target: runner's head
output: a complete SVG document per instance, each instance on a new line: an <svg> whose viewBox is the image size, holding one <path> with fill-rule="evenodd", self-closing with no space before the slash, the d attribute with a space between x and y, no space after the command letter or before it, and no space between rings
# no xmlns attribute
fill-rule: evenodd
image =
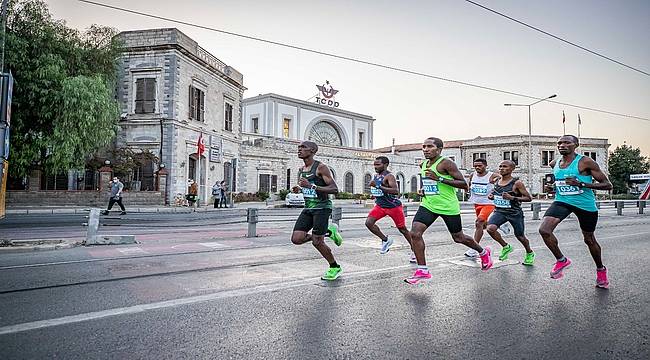
<svg viewBox="0 0 650 360"><path fill-rule="evenodd" d="M513 161L509 160L503 160L499 165L499 172L501 176L507 176L511 175L514 170L516 166L516 165Z"/></svg>
<svg viewBox="0 0 650 360"><path fill-rule="evenodd" d="M560 137L557 143L558 152L562 155L567 155L575 152L575 150L579 145L579 141L577 137L572 135L565 135Z"/></svg>
<svg viewBox="0 0 650 360"><path fill-rule="evenodd" d="M438 138L434 137L430 137L425 139L422 145L423 156L427 159L432 159L437 158L441 154L444 144L442 140Z"/></svg>
<svg viewBox="0 0 650 360"><path fill-rule="evenodd" d="M379 174L380 174L385 171L386 171L389 164L389 159L385 156L380 156L375 159L374 164L375 171Z"/></svg>
<svg viewBox="0 0 650 360"><path fill-rule="evenodd" d="M473 167L477 173L477 174L481 175L485 174L485 173L487 169L487 162L484 158L479 158L473 161Z"/></svg>
<svg viewBox="0 0 650 360"><path fill-rule="evenodd" d="M306 159L312 157L316 154L318 150L318 146L316 143L309 141L303 141L298 147L298 157L302 159Z"/></svg>

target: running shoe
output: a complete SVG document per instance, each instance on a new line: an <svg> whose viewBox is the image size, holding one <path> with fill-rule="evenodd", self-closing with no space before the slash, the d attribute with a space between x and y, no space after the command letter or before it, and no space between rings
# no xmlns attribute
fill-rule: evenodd
<svg viewBox="0 0 650 360"><path fill-rule="evenodd" d="M330 231L330 235L329 236L338 247L342 244L343 240L342 236L339 234L337 225L336 224L332 224L328 226L328 230Z"/></svg>
<svg viewBox="0 0 650 360"><path fill-rule="evenodd" d="M491 250L489 247L485 247L484 249L486 253L485 254L480 256L481 260L481 268L483 271L487 271L489 269L493 266L493 263L491 257Z"/></svg>
<svg viewBox="0 0 650 360"><path fill-rule="evenodd" d="M431 279L432 275L427 271L425 273L425 271L421 269L417 269L412 276L405 279L403 280L406 282L410 284L415 285L423 281Z"/></svg>
<svg viewBox="0 0 650 360"><path fill-rule="evenodd" d="M567 268L571 265L571 261L568 257L564 262L558 261L555 264L550 273L551 278L556 279L560 279L563 275L563 270Z"/></svg>
<svg viewBox="0 0 650 360"><path fill-rule="evenodd" d="M602 270L597 270L597 274L596 287L606 289L608 289L609 285L609 283L607 274L607 270L606 268Z"/></svg>
<svg viewBox="0 0 650 360"><path fill-rule="evenodd" d="M323 280L332 281L337 279L340 275L342 271L341 267L330 267L327 271L321 278Z"/></svg>
<svg viewBox="0 0 650 360"><path fill-rule="evenodd" d="M505 245L507 246L502 247L499 257L500 262L501 261L504 261L508 259L508 254L509 254L514 250L512 246L509 244Z"/></svg>
<svg viewBox="0 0 650 360"><path fill-rule="evenodd" d="M119 214L122 215L126 215L127 214L126 211L123 211Z"/></svg>
<svg viewBox="0 0 650 360"><path fill-rule="evenodd" d="M479 256L479 253L477 251L473 249L468 249L464 254L466 257L471 258L475 258Z"/></svg>
<svg viewBox="0 0 650 360"><path fill-rule="evenodd" d="M409 260L409 262L414 264L417 263L417 259L414 253L412 252L411 252Z"/></svg>
<svg viewBox="0 0 650 360"><path fill-rule="evenodd" d="M389 250L390 246L393 244L393 240L389 238L385 241L382 241L382 247L380 251L380 254L386 254Z"/></svg>
<svg viewBox="0 0 650 360"><path fill-rule="evenodd" d="M532 266L534 262L535 257L535 253L533 252L529 252L531 253L526 253L523 263L522 263L523 265Z"/></svg>
<svg viewBox="0 0 650 360"><path fill-rule="evenodd" d="M511 227L510 227L509 223L504 223L497 229L499 230L505 235L509 235L511 231Z"/></svg>

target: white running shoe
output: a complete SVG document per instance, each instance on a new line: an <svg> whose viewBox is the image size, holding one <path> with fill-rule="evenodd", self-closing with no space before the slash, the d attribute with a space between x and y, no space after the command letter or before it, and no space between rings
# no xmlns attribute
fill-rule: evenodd
<svg viewBox="0 0 650 360"><path fill-rule="evenodd" d="M385 241L382 241L382 246L380 252L380 254L386 254L389 250L390 246L393 244L393 240L389 238Z"/></svg>
<svg viewBox="0 0 650 360"><path fill-rule="evenodd" d="M479 254L476 250L472 249L468 249L464 254L466 257L471 258L475 258L479 256Z"/></svg>
<svg viewBox="0 0 650 360"><path fill-rule="evenodd" d="M412 252L411 252L409 260L409 262L414 264L418 262L417 261L415 254Z"/></svg>
<svg viewBox="0 0 650 360"><path fill-rule="evenodd" d="M510 226L509 223L505 223L499 227L498 230L499 230L505 235L509 235L511 232L512 231Z"/></svg>

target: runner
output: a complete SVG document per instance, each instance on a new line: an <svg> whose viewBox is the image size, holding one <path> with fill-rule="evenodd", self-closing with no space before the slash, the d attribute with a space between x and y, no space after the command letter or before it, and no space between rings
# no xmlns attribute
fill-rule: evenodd
<svg viewBox="0 0 650 360"><path fill-rule="evenodd" d="M328 224L332 209L332 202L327 195L338 193L338 188L328 167L320 162L313 159L318 150L317 144L310 141L304 141L298 147L298 157L304 161L304 166L299 171L299 186L293 188L302 192L305 199L305 207L298 218L294 227L291 240L294 244L299 245L311 241L313 245L328 262L330 266L326 273L320 278L324 280L336 280L342 272L340 265L336 262L331 250L324 242L324 237L329 236L337 246L340 246L343 240L337 230L336 226ZM307 233L312 230L311 234Z"/></svg>
<svg viewBox="0 0 650 360"><path fill-rule="evenodd" d="M454 241L474 249L480 253L483 271L492 267L491 253L489 248L483 248L472 238L463 233L460 212L460 205L456 193L456 188L468 190L467 184L454 162L441 156L444 143L440 138L430 137L424 141L422 147L425 160L421 165L422 188L419 193L423 196L422 201L413 221L411 232L412 247L417 259L418 268L413 275L405 280L408 284L416 284L423 280L427 280L431 278L425 259L425 243L422 236L425 231L438 217L442 218Z"/></svg>
<svg viewBox="0 0 650 360"><path fill-rule="evenodd" d="M488 199L488 195L492 192L493 184L499 179L499 175L487 170L487 160L480 158L473 161L473 166L475 170L470 176L469 181L470 196L469 201L473 203L475 208L476 215L474 239L478 244L484 235L484 229L486 228L488 219L495 207L492 200ZM478 252L470 248L463 254L468 257L478 257ZM508 243L500 243L504 248Z"/></svg>
<svg viewBox="0 0 650 360"><path fill-rule="evenodd" d="M530 247L529 240L525 237L524 218L524 214L521 206L521 202L531 202L532 198L522 181L511 175L517 165L513 161L509 160L504 160L499 165L499 171L501 178L495 185L493 190L489 196L494 202L496 208L493 214L489 218L487 230L490 236L495 240L501 244L506 244L497 229L505 223L509 222L514 230L515 237L520 241L526 250L526 254L522 264L532 266L535 258L535 254ZM509 253L513 251L513 247L507 243L502 249L499 260L503 261L507 260Z"/></svg>
<svg viewBox="0 0 650 360"><path fill-rule="evenodd" d="M556 198L544 215L539 231L546 244L557 260L550 273L552 279L560 279L563 275L563 270L571 265L571 260L563 255L558 245L558 241L553 233L558 224L567 217L570 213L574 213L578 219L584 240L596 265L596 287L603 288L608 288L609 284L606 267L602 264L601 253L601 248L594 235L598 219L598 213L594 190L612 190L612 185L607 177L593 159L576 153L575 149L579 146L579 139L572 135L565 135L558 140L557 145L561 158L551 162L555 179Z"/></svg>
<svg viewBox="0 0 650 360"><path fill-rule="evenodd" d="M386 216L390 216L398 230L405 238L410 245L411 243L410 234L406 226L402 203L396 197L399 193L399 189L394 175L387 170L389 163L389 159L383 155L375 159L374 163L374 167L377 174L370 183L371 194L374 196L376 205L369 213L365 223L366 227L375 235L379 237L382 241L381 255L387 253L394 241L385 235L376 224L376 222Z"/></svg>

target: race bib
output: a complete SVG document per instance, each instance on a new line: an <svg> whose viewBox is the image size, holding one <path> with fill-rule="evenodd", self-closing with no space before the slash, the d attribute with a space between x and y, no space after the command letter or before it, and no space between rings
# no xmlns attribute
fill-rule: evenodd
<svg viewBox="0 0 650 360"><path fill-rule="evenodd" d="M503 199L503 197L499 195L494 195L494 203L495 207L502 208L511 208L511 204L510 200L507 200Z"/></svg>
<svg viewBox="0 0 650 360"><path fill-rule="evenodd" d="M437 181L431 179L425 178L423 178L422 181L423 186L422 188L425 196L432 195L438 195L439 193Z"/></svg>
<svg viewBox="0 0 650 360"><path fill-rule="evenodd" d="M307 188L302 187L301 189L303 194L303 197L306 198L316 198L317 196L317 194L315 189Z"/></svg>
<svg viewBox="0 0 650 360"><path fill-rule="evenodd" d="M384 196L384 192L380 189L375 187L370 187L370 191L372 196L376 197L380 197Z"/></svg>
<svg viewBox="0 0 650 360"><path fill-rule="evenodd" d="M577 186L567 185L565 180L557 180L555 183L558 194L565 196L576 195L582 194L583 190L579 187Z"/></svg>
<svg viewBox="0 0 650 360"><path fill-rule="evenodd" d="M475 195L484 196L488 195L488 185L486 184L472 184L472 188L471 190Z"/></svg>

